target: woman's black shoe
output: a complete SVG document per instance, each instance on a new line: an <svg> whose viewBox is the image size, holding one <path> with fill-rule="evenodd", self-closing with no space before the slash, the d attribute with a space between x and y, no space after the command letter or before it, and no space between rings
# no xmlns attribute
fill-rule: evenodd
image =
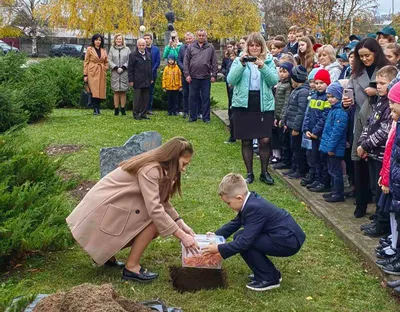
<svg viewBox="0 0 400 312"><path fill-rule="evenodd" d="M248 173L245 179L246 183L249 184L253 183L254 179L254 174L252 173Z"/></svg>
<svg viewBox="0 0 400 312"><path fill-rule="evenodd" d="M128 270L125 267L123 270L122 276L122 280L128 280L126 281L132 280L142 282L149 282L157 278L158 276L158 274L156 273L150 272L145 269L142 267L139 272L139 273L132 272Z"/></svg>
<svg viewBox="0 0 400 312"><path fill-rule="evenodd" d="M274 180L269 173L270 172L265 172L264 174L260 174L260 181L265 183L269 185L273 185L274 184Z"/></svg>
<svg viewBox="0 0 400 312"><path fill-rule="evenodd" d="M105 262L104 266L113 268L114 267L123 268L125 267L125 263L120 261L114 260L107 260L109 261Z"/></svg>

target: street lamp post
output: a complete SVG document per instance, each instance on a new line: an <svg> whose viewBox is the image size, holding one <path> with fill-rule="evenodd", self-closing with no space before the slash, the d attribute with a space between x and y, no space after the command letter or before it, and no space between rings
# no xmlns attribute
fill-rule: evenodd
<svg viewBox="0 0 400 312"><path fill-rule="evenodd" d="M146 29L147 28L143 25L142 24L139 28L140 34L140 38L142 38L144 33L145 33Z"/></svg>

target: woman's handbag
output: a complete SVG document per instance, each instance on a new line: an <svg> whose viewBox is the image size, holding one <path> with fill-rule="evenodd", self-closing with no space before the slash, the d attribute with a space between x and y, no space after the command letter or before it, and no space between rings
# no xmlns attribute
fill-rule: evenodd
<svg viewBox="0 0 400 312"><path fill-rule="evenodd" d="M93 107L92 100L92 94L87 83L84 83L83 88L81 92L80 103L81 107L87 108L91 108Z"/></svg>

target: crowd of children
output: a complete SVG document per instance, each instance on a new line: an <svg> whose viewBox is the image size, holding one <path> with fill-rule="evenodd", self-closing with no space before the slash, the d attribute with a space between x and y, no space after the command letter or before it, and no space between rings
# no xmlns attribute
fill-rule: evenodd
<svg viewBox="0 0 400 312"><path fill-rule="evenodd" d="M396 126L400 111L400 47L396 42L394 29L388 26L376 33L375 38L363 39L355 35L348 37L351 41L344 47L335 49L330 45L323 45L316 43L315 38L307 33L306 29L293 26L289 30L286 44L284 36L277 36L267 44L276 64L280 81L275 87L275 113L272 143L273 149L273 156L270 161L277 170L288 169L282 174L291 179L301 179L300 184L312 192L323 193L322 198L328 203L343 202L347 198L356 196L354 217L359 218L365 216L367 204L373 202L376 206L376 212L370 217L371 223L360 226L363 233L370 236L383 236L377 249L377 256L382 259L377 261L384 271L393 274L400 275L400 242L397 237L400 225L400 137ZM400 282L394 285L400 293ZM361 205L361 197L368 201ZM230 141L235 142L231 135Z"/></svg>

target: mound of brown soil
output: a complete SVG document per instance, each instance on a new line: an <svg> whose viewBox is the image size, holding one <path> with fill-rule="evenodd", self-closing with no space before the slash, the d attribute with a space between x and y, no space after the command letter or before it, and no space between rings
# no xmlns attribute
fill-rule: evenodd
<svg viewBox="0 0 400 312"><path fill-rule="evenodd" d="M71 191L71 195L78 200L81 201L90 190L97 182L91 181L83 181L73 190Z"/></svg>
<svg viewBox="0 0 400 312"><path fill-rule="evenodd" d="M227 288L227 280L225 271L222 269L211 269L197 268L179 267L173 266L169 268L173 286L174 289L180 292L194 292L203 289Z"/></svg>
<svg viewBox="0 0 400 312"><path fill-rule="evenodd" d="M68 154L79 151L79 150L83 148L83 145L78 145L66 144L64 145L51 145L46 148L46 153L50 156L55 156L64 154Z"/></svg>
<svg viewBox="0 0 400 312"><path fill-rule="evenodd" d="M83 284L72 288L69 292L60 292L49 296L41 300L33 310L35 312L111 312L149 312L153 311L143 305L119 296L114 290L111 284L105 284L100 286L89 284Z"/></svg>

